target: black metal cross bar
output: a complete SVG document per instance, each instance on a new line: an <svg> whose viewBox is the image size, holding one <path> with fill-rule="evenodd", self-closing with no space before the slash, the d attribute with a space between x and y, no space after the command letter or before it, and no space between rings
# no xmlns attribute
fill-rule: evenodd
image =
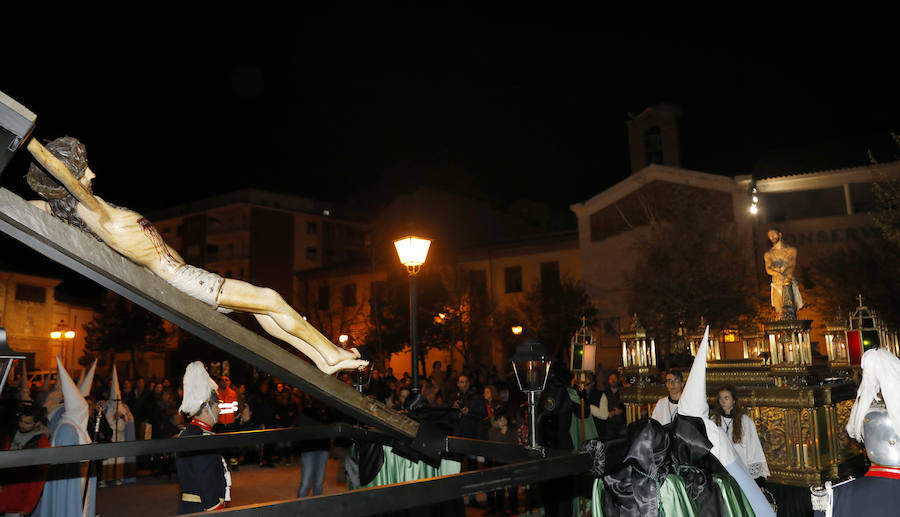
<svg viewBox="0 0 900 517"><path fill-rule="evenodd" d="M63 464L117 457L139 456L163 453L174 453L203 450L221 450L257 444L309 440L337 437L343 437L388 445L414 455L408 440L343 423L265 430L244 431L205 436L91 444L37 449L26 449L0 452L0 469L47 464ZM448 437L441 452L445 455L481 455L500 462L518 462L535 459L535 453L519 447L501 443L455 437Z"/></svg>
<svg viewBox="0 0 900 517"><path fill-rule="evenodd" d="M506 487L538 482L584 472L590 468L592 460L588 454L567 454L494 468L379 487L355 490L339 494L319 496L258 505L251 505L219 511L219 513L231 516L277 517L302 515L308 517L363 516L407 509L434 503L442 502Z"/></svg>

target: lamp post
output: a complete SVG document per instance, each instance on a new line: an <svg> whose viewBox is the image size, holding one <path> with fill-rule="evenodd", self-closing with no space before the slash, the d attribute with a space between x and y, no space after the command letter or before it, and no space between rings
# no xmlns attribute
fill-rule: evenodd
<svg viewBox="0 0 900 517"><path fill-rule="evenodd" d="M0 395L7 382L8 375L16 361L25 359L25 355L16 352L11 349L7 342L5 328L0 327L0 375L2 375L2 380L0 380ZM23 376L25 373L23 369Z"/></svg>
<svg viewBox="0 0 900 517"><path fill-rule="evenodd" d="M536 450L541 449L537 443L536 429L537 419L535 408L536 404L536 394L544 390L547 380L551 361L545 347L535 339L529 338L518 346L511 360L512 365L519 387L527 396L530 425L529 426L530 444L529 448Z"/></svg>
<svg viewBox="0 0 900 517"><path fill-rule="evenodd" d="M410 389L413 397L417 397L420 391L418 372L418 364L416 306L415 278L426 259L431 242L431 240L413 236L409 236L393 241L401 263L406 266L409 276L410 343L411 351L411 365L412 385Z"/></svg>
<svg viewBox="0 0 900 517"><path fill-rule="evenodd" d="M71 368L71 354L67 353L66 341L67 339L69 344L73 343L76 334L74 330L67 329L62 319L60 321L55 330L50 332L51 339L60 344L58 346L60 351L59 355L62 356L63 362L66 368Z"/></svg>

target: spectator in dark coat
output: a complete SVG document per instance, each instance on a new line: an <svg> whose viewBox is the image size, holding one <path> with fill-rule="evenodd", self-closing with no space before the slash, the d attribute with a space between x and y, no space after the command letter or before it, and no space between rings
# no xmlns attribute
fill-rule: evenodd
<svg viewBox="0 0 900 517"><path fill-rule="evenodd" d="M487 417L487 411L484 399L478 389L472 386L469 377L465 375L460 375L457 381L458 391L452 406L457 411L455 416L454 434L459 437L478 439L481 435L482 426L481 421ZM477 459L473 457L465 457L463 464L463 471L477 470ZM484 507L471 495L468 506L479 507Z"/></svg>

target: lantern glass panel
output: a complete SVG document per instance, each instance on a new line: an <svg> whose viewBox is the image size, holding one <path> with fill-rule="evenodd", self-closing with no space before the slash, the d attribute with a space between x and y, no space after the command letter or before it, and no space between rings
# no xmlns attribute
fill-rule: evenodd
<svg viewBox="0 0 900 517"><path fill-rule="evenodd" d="M537 361L531 360L526 360L522 361L512 361L515 373L519 386L522 391L542 391L546 383L548 372L549 372L550 362Z"/></svg>

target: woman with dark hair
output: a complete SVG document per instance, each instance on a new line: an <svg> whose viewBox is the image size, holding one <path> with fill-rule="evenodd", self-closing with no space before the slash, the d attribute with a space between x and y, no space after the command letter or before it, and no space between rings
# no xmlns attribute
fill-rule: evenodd
<svg viewBox="0 0 900 517"><path fill-rule="evenodd" d="M726 385L719 389L715 408L712 417L713 421L730 437L734 448L751 478L755 479L759 483L769 476L769 471L764 453L753 420L742 411L734 386Z"/></svg>

